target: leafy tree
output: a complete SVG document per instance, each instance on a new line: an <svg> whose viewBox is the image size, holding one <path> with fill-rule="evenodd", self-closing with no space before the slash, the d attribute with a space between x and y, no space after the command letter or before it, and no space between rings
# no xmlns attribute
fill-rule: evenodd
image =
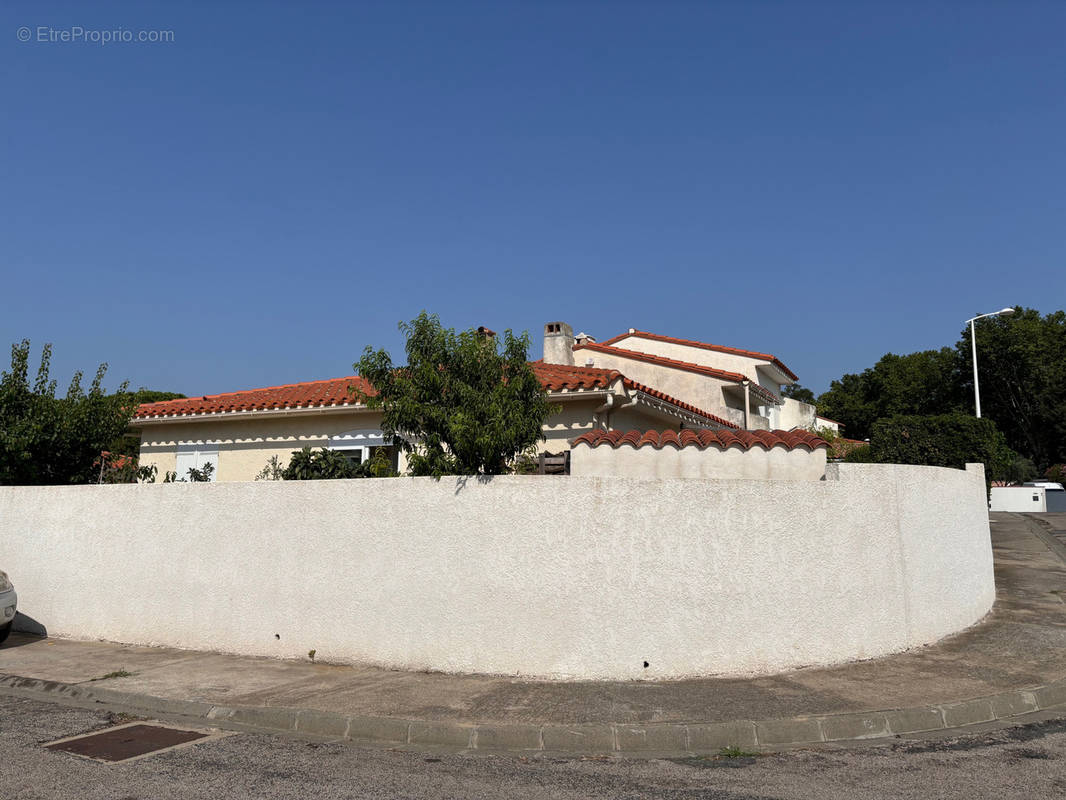
<svg viewBox="0 0 1066 800"><path fill-rule="evenodd" d="M1010 447L1039 470L1066 459L1066 312L1059 311L1043 316L1037 310L1017 307L1014 314L980 319L975 324L983 417L994 419ZM870 438L875 421L898 414L934 415L958 411L974 414L971 330L966 326L954 348L926 351L901 356L889 354L863 373L842 375L818 400L819 412L844 423L850 437ZM1032 470L1020 461L1015 472L1022 475Z"/></svg>
<svg viewBox="0 0 1066 800"><path fill-rule="evenodd" d="M437 316L422 312L416 319L399 325L406 338L407 365L395 367L387 351L367 348L355 368L374 387L375 393L361 395L360 400L383 411L382 430L387 440L401 447L407 454L410 475L497 474L510 471L510 464L543 438L542 426L553 410L544 389L528 364L529 333L516 336L508 329L501 340L472 330L458 332L443 328Z"/></svg>
<svg viewBox="0 0 1066 800"><path fill-rule="evenodd" d="M861 439L870 438L874 423L880 419L896 415L919 415L940 414L963 410L962 365L955 350L946 347L939 350L922 351L906 355L886 354L872 367L859 374L846 374L832 383L830 389L817 399L819 413L842 423L850 437Z"/></svg>
<svg viewBox="0 0 1066 800"><path fill-rule="evenodd" d="M40 485L90 483L99 480L99 459L108 446L126 431L134 411L124 382L115 394L105 395L101 385L108 365L101 363L87 393L82 387L82 372L75 373L65 397L56 397L56 382L49 377L51 345L45 345L34 383L29 380L29 339L11 347L11 369L0 374L0 484Z"/></svg>
<svg viewBox="0 0 1066 800"><path fill-rule="evenodd" d="M113 455L127 455L135 458L139 457L139 452L141 439L139 432L128 430L111 442L107 450ZM176 399L182 399L186 397L184 394L152 390L141 388L129 394L129 402L134 410L141 404ZM117 480L111 482L131 482L123 480ZM153 482L154 478L145 482Z"/></svg>
<svg viewBox="0 0 1066 800"><path fill-rule="evenodd" d="M807 403L812 405L816 403L816 399L813 391L808 388L804 387L799 384L791 384L784 387L782 391L782 395L787 398L794 399L800 402Z"/></svg>
<svg viewBox="0 0 1066 800"><path fill-rule="evenodd" d="M978 320L975 326L977 345L982 414L994 420L1004 433L1010 446L1031 459L1041 470L1066 458L1066 313L1058 311L1042 317L1037 310L1018 307L1012 315ZM956 346L958 357L966 366L962 373L961 388L966 399L966 410L972 413L974 404L970 331L967 326Z"/></svg>

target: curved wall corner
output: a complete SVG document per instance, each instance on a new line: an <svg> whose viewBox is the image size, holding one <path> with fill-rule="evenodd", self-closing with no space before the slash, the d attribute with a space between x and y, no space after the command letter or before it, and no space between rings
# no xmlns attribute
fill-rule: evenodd
<svg viewBox="0 0 1066 800"><path fill-rule="evenodd" d="M323 660L371 663L391 667L573 679L677 678L703 675L766 673L882 655L934 641L975 623L990 609L995 596L983 473L977 470L830 464L824 481L702 480L522 476L436 481L426 479L0 488L0 561L19 591L20 608L54 635L301 659L312 648Z"/></svg>

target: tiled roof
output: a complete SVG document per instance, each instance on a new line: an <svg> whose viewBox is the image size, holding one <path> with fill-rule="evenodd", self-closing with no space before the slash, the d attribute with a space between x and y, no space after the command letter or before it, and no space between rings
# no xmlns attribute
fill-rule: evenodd
<svg viewBox="0 0 1066 800"><path fill-rule="evenodd" d="M620 371L609 369L571 366L547 363L542 361L530 362L530 366L547 391L571 391L579 389L605 389L622 377Z"/></svg>
<svg viewBox="0 0 1066 800"><path fill-rule="evenodd" d="M358 403L348 388L353 387L373 395L374 389L358 375L341 378L291 384L234 392L144 404L139 407L133 418L140 419L163 416L307 407L322 407L352 405Z"/></svg>
<svg viewBox="0 0 1066 800"><path fill-rule="evenodd" d="M657 355L601 344L574 345L574 351L586 349L622 358L626 358L658 365L665 366L739 384L744 381L751 381L748 377L740 373L731 372ZM750 386L752 392L771 402L778 403L782 402L776 395L752 380Z"/></svg>
<svg viewBox="0 0 1066 800"><path fill-rule="evenodd" d="M637 337L651 340L677 344L752 358L771 362L793 380L798 380L797 376L785 365L773 355L752 351L661 335L643 331L634 331L619 335L607 340L601 344L609 346L627 337Z"/></svg>
<svg viewBox="0 0 1066 800"><path fill-rule="evenodd" d="M348 387L353 387L373 395L374 389L358 375L343 378L284 385L243 391L143 404L138 409L133 418L142 419L197 414L294 408L339 407L358 404ZM731 423L649 387L626 378L617 370L549 364L539 360L529 364L547 392L606 389L620 379L627 388L637 390L712 421L730 427L736 427Z"/></svg>
<svg viewBox="0 0 1066 800"><path fill-rule="evenodd" d="M679 448L690 446L705 449L712 446L724 450L734 446L747 451L756 445L766 450L781 445L790 450L800 448L809 450L828 449L829 445L825 440L807 431L775 431L713 430L708 429L694 430L686 429L679 432L671 431L611 431L595 430L577 437L572 444L586 444L592 447L607 445L617 448L625 444L637 448L649 445L657 449L670 445Z"/></svg>

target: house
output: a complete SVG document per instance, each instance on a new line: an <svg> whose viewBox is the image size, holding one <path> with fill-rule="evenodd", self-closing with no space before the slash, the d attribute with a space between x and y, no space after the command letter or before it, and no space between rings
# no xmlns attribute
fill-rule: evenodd
<svg viewBox="0 0 1066 800"><path fill-rule="evenodd" d="M561 364L582 364L587 367L614 369L728 420L738 427L750 430L815 428L815 406L781 396L782 387L796 383L799 378L774 355L672 337L633 329L600 343L586 334L573 335L571 327L563 323L551 323L545 334L545 361Z"/></svg>
<svg viewBox="0 0 1066 800"><path fill-rule="evenodd" d="M559 411L545 423L541 452L565 452L576 437L594 430L768 429L772 427L813 427L814 407L790 401L810 410L810 423L780 395L781 385L796 381L796 376L774 356L632 330L598 345L589 335L574 337L569 324L555 322L545 325L544 358L530 365ZM357 401L356 392L373 393L373 388L359 376L336 378L152 403L138 407L132 425L141 435L140 464L155 464L160 476L171 470L184 477L190 467L201 468L210 461L215 468L212 478L221 481L252 481L274 456L286 465L293 451L307 447L336 449L358 463L383 447L396 469L405 469L403 454L385 444L380 428L381 413Z"/></svg>

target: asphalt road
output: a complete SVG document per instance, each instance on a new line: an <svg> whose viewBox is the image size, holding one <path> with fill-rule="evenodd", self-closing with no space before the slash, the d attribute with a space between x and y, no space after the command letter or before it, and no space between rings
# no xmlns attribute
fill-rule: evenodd
<svg viewBox="0 0 1066 800"><path fill-rule="evenodd" d="M277 798L476 798L488 797L565 799L572 798L807 798L853 800L857 797L930 798L1037 798L1066 796L1066 718L951 740L899 742L889 746L842 750L814 750L699 762L494 757L390 751L243 732L127 763L103 764L42 749L41 744L129 720L98 711L11 697L0 697L0 800L117 800Z"/></svg>

